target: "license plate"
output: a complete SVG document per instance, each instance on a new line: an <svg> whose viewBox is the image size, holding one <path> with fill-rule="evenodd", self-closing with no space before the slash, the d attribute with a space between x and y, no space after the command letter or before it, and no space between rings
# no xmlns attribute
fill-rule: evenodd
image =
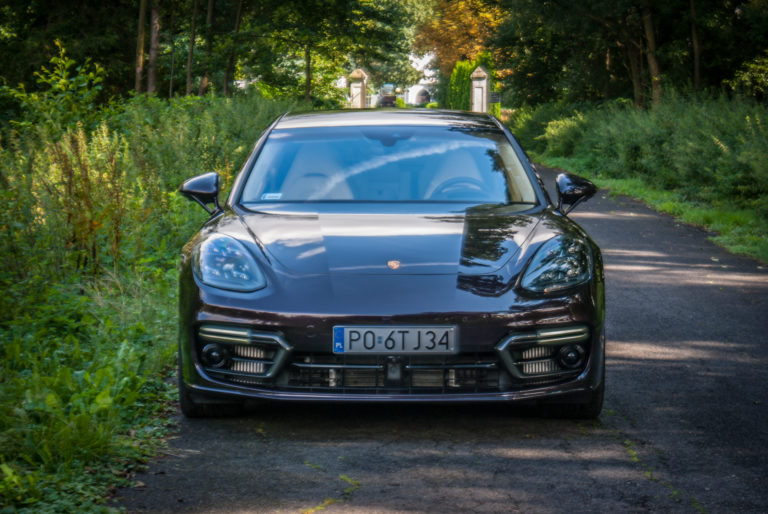
<svg viewBox="0 0 768 514"><path fill-rule="evenodd" d="M337 354L457 354L457 326L333 326L333 352Z"/></svg>

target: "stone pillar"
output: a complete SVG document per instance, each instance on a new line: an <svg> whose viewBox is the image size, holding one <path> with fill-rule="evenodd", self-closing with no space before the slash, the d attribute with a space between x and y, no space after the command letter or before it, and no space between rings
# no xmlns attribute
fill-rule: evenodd
<svg viewBox="0 0 768 514"><path fill-rule="evenodd" d="M471 111L484 113L488 111L489 79L489 74L482 66L478 66L472 73L470 76L471 80Z"/></svg>
<svg viewBox="0 0 768 514"><path fill-rule="evenodd" d="M356 69L349 75L350 89L350 108L366 108L368 74L363 69Z"/></svg>

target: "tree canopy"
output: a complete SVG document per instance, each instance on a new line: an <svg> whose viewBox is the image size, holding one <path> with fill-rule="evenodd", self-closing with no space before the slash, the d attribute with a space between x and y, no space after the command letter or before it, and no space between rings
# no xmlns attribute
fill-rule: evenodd
<svg viewBox="0 0 768 514"><path fill-rule="evenodd" d="M205 92L211 89L224 93L229 93L235 80L258 84L269 92L307 98L338 95L330 85L357 66L367 66L377 80L407 82L419 79L408 60L417 23L421 23L427 0L262 0L120 0L104 3L75 0L9 0L0 9L0 58L5 65L0 72L0 83L14 88L21 84L29 91L45 86L37 83L34 73L58 53L56 43L65 48L70 58L79 63L89 60L104 69L104 90L107 95L124 95L133 90L137 92L150 91L162 96Z"/></svg>
<svg viewBox="0 0 768 514"><path fill-rule="evenodd" d="M107 3L78 0L6 0L0 7L0 87L0 117L20 107L7 88L32 92L51 87L34 74L65 48L67 57L79 65L95 65L100 72L100 101L146 91L159 96L213 93L230 95L236 85L258 87L265 94L319 101L343 99L345 92L335 87L338 78L358 67L366 68L375 83L393 82L403 86L415 83L421 76L410 64L410 56L431 53L442 78L448 81L457 62L474 60L485 51L494 57L495 78L505 91L505 101L512 105L533 104L558 99L577 101L626 97L639 106L660 101L667 89L732 88L747 94L765 96L765 56L768 49L768 0L468 0L162 0L116 0Z"/></svg>
<svg viewBox="0 0 768 514"><path fill-rule="evenodd" d="M438 0L433 7L434 15L420 27L415 42L415 48L424 52L434 51L436 58L436 63L442 75L449 76L457 62L475 59L482 52L488 48L488 41L503 18L503 9L485 0Z"/></svg>
<svg viewBox="0 0 768 514"><path fill-rule="evenodd" d="M657 104L666 87L687 88L720 87L744 63L758 58L768 46L768 4L765 0L733 1L694 0L585 0L578 2L559 0L499 0L499 4L506 15L491 43L500 58L499 67L511 71L505 85L513 92L516 102L536 103L557 98L574 100L625 97L633 98L637 105L643 105L649 97Z"/></svg>

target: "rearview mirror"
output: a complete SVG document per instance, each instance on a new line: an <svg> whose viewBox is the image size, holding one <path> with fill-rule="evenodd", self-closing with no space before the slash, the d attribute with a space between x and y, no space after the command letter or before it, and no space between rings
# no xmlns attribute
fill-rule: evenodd
<svg viewBox="0 0 768 514"><path fill-rule="evenodd" d="M203 207L209 214L213 214L221 210L218 200L219 190L219 175L215 172L210 172L189 179L184 182L179 189L180 193L190 199L195 201ZM214 210L207 206L212 203L216 206Z"/></svg>
<svg viewBox="0 0 768 514"><path fill-rule="evenodd" d="M597 189L595 185L590 181L581 177L567 173L561 173L556 178L556 187L558 195L558 202L557 209L566 215L576 207L580 203L590 198L596 193ZM569 207L564 210L562 206L566 203Z"/></svg>

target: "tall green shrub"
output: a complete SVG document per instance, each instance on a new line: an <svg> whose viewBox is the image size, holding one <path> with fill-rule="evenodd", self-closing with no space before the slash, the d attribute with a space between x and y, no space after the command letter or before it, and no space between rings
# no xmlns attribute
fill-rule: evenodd
<svg viewBox="0 0 768 514"><path fill-rule="evenodd" d="M40 131L46 134L55 134L66 128L80 123L90 130L97 125L102 107L97 104L101 91L101 84L104 79L104 70L97 64L92 64L87 61L81 65L69 58L63 46L56 40L59 55L50 58L50 68L44 67L34 74L39 84L45 88L41 92L28 93L23 86L12 88L5 86L0 87L0 98L5 97L16 103L20 110L21 116L10 121L11 125L23 131L31 130Z"/></svg>
<svg viewBox="0 0 768 514"><path fill-rule="evenodd" d="M610 106L585 113L581 139L574 144L574 154L589 158L597 170L613 177L641 177L658 187L679 191L687 199L703 202L728 202L741 208L756 209L767 214L768 182L768 132L765 122L768 118L768 107L749 101L728 98L684 97L671 95L663 104L646 111L623 106ZM547 136L548 153L554 155L559 136L551 131Z"/></svg>
<svg viewBox="0 0 768 514"><path fill-rule="evenodd" d="M471 110L471 90L472 84L471 75L478 66L483 66L490 76L489 91L495 91L495 82L493 78L495 73L495 69L492 57L490 53L484 52L479 54L475 60L469 61L460 61L456 63L450 77L447 81L447 86L442 87L438 86L438 93L445 96L443 103L448 109L463 110ZM496 116L500 116L500 104L493 104L489 106L489 112Z"/></svg>
<svg viewBox="0 0 768 514"><path fill-rule="evenodd" d="M459 61L455 65L450 78L446 101L448 109L463 110L469 110L471 107L470 103L471 81L470 77L475 68L472 61Z"/></svg>
<svg viewBox="0 0 768 514"><path fill-rule="evenodd" d="M576 105L560 101L541 104L535 107L523 106L512 111L508 124L525 149L530 153L539 154L547 151L548 141L545 135L549 123L555 121L569 118L576 113Z"/></svg>
<svg viewBox="0 0 768 514"><path fill-rule="evenodd" d="M733 79L725 82L728 85L734 90L741 93L761 99L768 99L768 50L763 55L758 57L751 61L743 64L741 68L736 72Z"/></svg>

